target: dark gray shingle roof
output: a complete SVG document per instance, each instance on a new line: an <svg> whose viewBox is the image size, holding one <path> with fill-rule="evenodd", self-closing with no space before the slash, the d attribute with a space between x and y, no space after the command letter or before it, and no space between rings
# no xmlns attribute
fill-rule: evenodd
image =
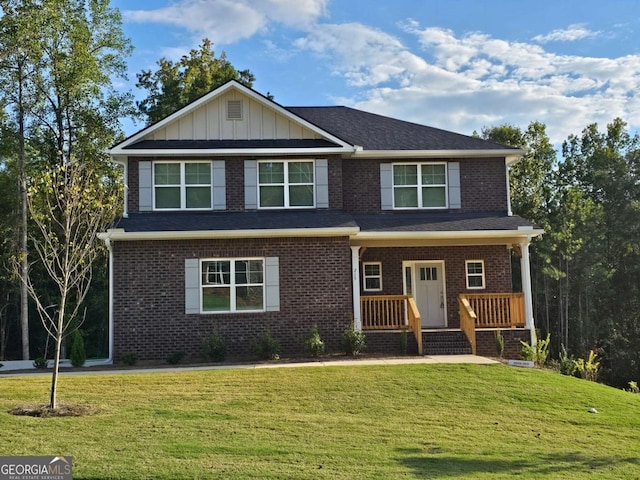
<svg viewBox="0 0 640 480"><path fill-rule="evenodd" d="M442 213L424 214L402 213L387 213L368 215L351 215L342 211L328 210L290 210L288 211L216 212L155 212L133 213L127 218L121 218L112 227L117 228L124 228L126 232L203 231L259 230L321 228L360 228L362 232L453 232L495 230L516 230L521 226L533 226L532 223L518 216L509 216L504 212L472 213Z"/></svg>
<svg viewBox="0 0 640 480"><path fill-rule="evenodd" d="M329 106L327 107L284 107L289 111L352 145L362 146L366 150L503 150L512 148L493 142L435 128L342 106Z"/></svg>
<svg viewBox="0 0 640 480"><path fill-rule="evenodd" d="M133 213L127 218L122 218L117 221L113 228L123 228L128 232L192 231L218 231L321 228L355 228L356 226L352 216L339 211L319 210L293 210L289 211L213 212L155 212Z"/></svg>

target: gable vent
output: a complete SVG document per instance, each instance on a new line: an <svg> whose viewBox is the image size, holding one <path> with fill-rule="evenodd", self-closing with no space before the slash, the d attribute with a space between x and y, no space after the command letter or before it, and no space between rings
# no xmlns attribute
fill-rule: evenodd
<svg viewBox="0 0 640 480"><path fill-rule="evenodd" d="M242 120L242 100L227 100L227 120Z"/></svg>

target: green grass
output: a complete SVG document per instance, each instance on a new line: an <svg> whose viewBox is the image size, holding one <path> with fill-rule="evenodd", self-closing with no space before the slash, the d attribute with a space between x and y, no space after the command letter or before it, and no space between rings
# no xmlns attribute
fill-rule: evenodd
<svg viewBox="0 0 640 480"><path fill-rule="evenodd" d="M408 365L384 366L319 367L113 375L62 376L59 389L60 402L90 404L99 408L99 414L85 417L47 418L16 417L6 412L17 405L46 402L50 377L0 377L0 455L74 455L74 478L141 478L308 479L521 478L543 479L640 478L640 396L596 384L543 371L513 368L502 365ZM598 414L586 412L593 406Z"/></svg>

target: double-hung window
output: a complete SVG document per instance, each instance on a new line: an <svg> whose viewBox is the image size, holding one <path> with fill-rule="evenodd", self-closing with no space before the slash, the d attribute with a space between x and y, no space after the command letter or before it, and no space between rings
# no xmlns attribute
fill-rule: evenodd
<svg viewBox="0 0 640 480"><path fill-rule="evenodd" d="M484 260L469 260L465 262L467 285L467 289L485 289L485 281Z"/></svg>
<svg viewBox="0 0 640 480"><path fill-rule="evenodd" d="M187 161L183 162L167 161L160 161L153 164L154 205L155 209L212 209L212 165L210 161Z"/></svg>
<svg viewBox="0 0 640 480"><path fill-rule="evenodd" d="M404 163L393 165L393 194L394 208L403 209L426 209L447 208L448 201L447 196L447 172L446 163Z"/></svg>
<svg viewBox="0 0 640 480"><path fill-rule="evenodd" d="M258 161L258 196L260 208L315 208L314 177L314 161L287 160L285 161Z"/></svg>
<svg viewBox="0 0 640 480"><path fill-rule="evenodd" d="M382 291L382 263L378 262L364 262L363 265L363 277L364 291Z"/></svg>
<svg viewBox="0 0 640 480"><path fill-rule="evenodd" d="M203 312L232 312L265 311L265 289L264 258L249 258L247 259L214 259L201 261L201 304Z"/></svg>

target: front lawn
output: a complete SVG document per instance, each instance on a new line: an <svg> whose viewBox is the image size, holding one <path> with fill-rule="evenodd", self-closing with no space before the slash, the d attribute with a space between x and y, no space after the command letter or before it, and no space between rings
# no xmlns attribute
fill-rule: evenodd
<svg viewBox="0 0 640 480"><path fill-rule="evenodd" d="M0 455L73 455L75 478L167 478L281 479L508 478L516 476L535 479L640 478L640 396L596 384L547 372L496 365L432 365L354 366L202 371L198 372L61 376L59 391L60 402L90 404L100 409L96 415L81 417L40 418L14 416L6 412L17 405L46 403L50 377L0 377ZM587 413L593 406L599 413Z"/></svg>

